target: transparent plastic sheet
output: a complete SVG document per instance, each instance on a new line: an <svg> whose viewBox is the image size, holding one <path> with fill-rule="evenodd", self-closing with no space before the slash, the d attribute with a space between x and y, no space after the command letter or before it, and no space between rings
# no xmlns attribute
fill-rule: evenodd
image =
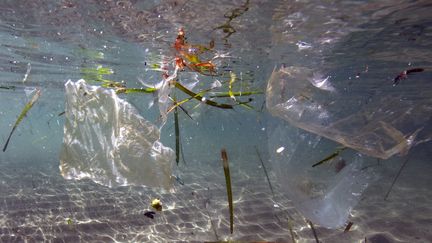
<svg viewBox="0 0 432 243"><path fill-rule="evenodd" d="M292 200L296 208L313 222L329 228L341 227L349 216L350 209L356 205L366 187L377 179L380 171L376 160L367 156L384 159L397 155L406 155L413 146L432 140L432 93L430 87L429 61L427 45L415 49L402 36L413 38L414 26L421 29L429 22L428 14L411 2L399 1L396 8L395 2L360 4L354 1L320 2L319 8L314 1L295 1L289 4L281 4L275 9L272 24L272 42L271 59L284 66L274 70L267 84L266 97L266 106L271 115L281 119L269 119L278 123L267 126L269 149L272 164L282 191ZM342 146L347 147L340 155L315 167L311 166L330 155ZM403 76L403 72L413 68L425 69L425 73ZM416 15L409 14L416 8ZM398 73L401 79L397 85ZM339 16L351 16L346 19Z"/></svg>
<svg viewBox="0 0 432 243"><path fill-rule="evenodd" d="M346 222L352 209L358 202L367 186L378 178L376 171L378 165L376 160L352 151L345 151L330 161L315 167L311 166L332 153L338 145L324 138L280 122L280 124L269 127L269 147L271 163L281 188L280 189L293 203L296 208L308 219L314 223L329 228L335 228L342 227Z"/></svg>
<svg viewBox="0 0 432 243"><path fill-rule="evenodd" d="M65 84L66 92L66 102L64 136L60 159L60 172L67 179L79 179L88 178L100 184L108 186L127 185L142 185L169 189L172 184L172 164L174 160L174 153L171 148L165 147L159 142L160 134L159 128L142 117L132 105L118 97L114 90L88 85L83 79L76 82L69 81Z"/></svg>
<svg viewBox="0 0 432 243"><path fill-rule="evenodd" d="M394 87L391 83L380 86L374 85L375 80L365 79L355 83L336 80L329 76L320 75L320 70L304 67L290 66L274 70L268 82L266 94L266 107L273 116L281 118L279 125L269 127L269 148L272 164L275 169L279 183L283 185L282 189L300 211L313 222L328 228L341 227L347 220L350 210L355 206L366 187L377 178L376 163L366 156L386 159L396 154L405 155L411 147L431 139L430 113L432 108L432 98L425 92L414 92L408 87ZM339 146L349 148L330 160L315 167L313 165L335 152ZM325 137L335 142L330 142Z"/></svg>
<svg viewBox="0 0 432 243"><path fill-rule="evenodd" d="M373 90L364 80L357 86L347 86L348 82L337 82L338 87L331 83L331 78L321 76L308 67L284 67L274 71L268 82L266 97L267 108L272 115L283 119L292 125L335 141L345 146L356 150L366 155L386 159L396 154L405 155L411 147L420 143L428 141L432 138L431 126L430 126L432 106L432 98L428 92L413 92L408 88L395 89L390 83L383 88Z"/></svg>

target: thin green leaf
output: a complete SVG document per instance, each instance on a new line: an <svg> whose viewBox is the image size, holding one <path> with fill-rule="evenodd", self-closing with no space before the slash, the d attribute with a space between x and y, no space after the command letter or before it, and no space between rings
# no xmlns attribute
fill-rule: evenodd
<svg viewBox="0 0 432 243"><path fill-rule="evenodd" d="M195 97L200 97L212 89L205 89L207 90L200 91L200 92L195 95L197 96L191 96L185 99L178 102L175 102L173 106L168 109L167 113L171 112L175 107L180 106L181 108L181 105L191 100L197 98ZM188 112L187 115L189 115Z"/></svg>
<svg viewBox="0 0 432 243"><path fill-rule="evenodd" d="M309 225L313 233L316 243L320 243L319 238L318 240L318 236L314 227L313 223L309 220L307 220L307 222Z"/></svg>
<svg viewBox="0 0 432 243"><path fill-rule="evenodd" d="M229 104L218 103L211 100L206 99L201 95L193 92L182 85L178 82L175 82L175 87L195 99L205 103L208 105L216 107L223 109L233 109L233 106Z"/></svg>
<svg viewBox="0 0 432 243"><path fill-rule="evenodd" d="M388 200L387 199L393 187L400 175L402 171L407 164L411 155L410 153L406 158L404 162L402 164L395 177L392 182L392 183L387 192L384 198L384 200Z"/></svg>
<svg viewBox="0 0 432 243"><path fill-rule="evenodd" d="M4 89L8 90L12 89L10 90L15 90L16 87L14 86L0 86L0 89Z"/></svg>
<svg viewBox="0 0 432 243"><path fill-rule="evenodd" d="M21 122L28 112L33 106L35 102L39 99L41 92L38 88L35 93L31 99L24 107L16 121L11 131L3 148L3 152L5 152L12 136L12 135L19 124Z"/></svg>
<svg viewBox="0 0 432 243"><path fill-rule="evenodd" d="M229 92L228 92L230 97L234 100L236 100L232 90L232 86L236 79L236 74L234 72L230 72L229 90Z"/></svg>
<svg viewBox="0 0 432 243"><path fill-rule="evenodd" d="M180 156L180 133L179 124L178 113L178 109L176 106L174 109L174 116L175 134L175 139L176 157L176 162L177 166L179 164ZM174 101L175 103L175 99L174 97Z"/></svg>
<svg viewBox="0 0 432 243"><path fill-rule="evenodd" d="M293 230L292 223L292 219L289 217L287 217L289 231L290 231L291 238L293 243L296 243L295 235Z"/></svg>
<svg viewBox="0 0 432 243"><path fill-rule="evenodd" d="M179 164L180 156L180 133L178 119L178 110L179 109L175 108L174 113L175 126L175 130L176 152L176 161L177 165Z"/></svg>
<svg viewBox="0 0 432 243"><path fill-rule="evenodd" d="M230 97L232 95L236 97L247 96L260 94L264 94L263 93L262 91L247 91L243 92L231 92L231 94L228 92L215 92L208 96L211 98L217 98Z"/></svg>
<svg viewBox="0 0 432 243"><path fill-rule="evenodd" d="M265 166L260 154L257 146L255 146L255 149L258 157L260 161L266 177L269 185L269 187L274 198L274 193L272 185L268 175L268 173Z"/></svg>
<svg viewBox="0 0 432 243"><path fill-rule="evenodd" d="M311 166L314 167L315 167L328 161L331 160L337 156L344 150L348 147L342 147L337 149L336 150L336 151L332 153L332 154L328 156L316 163Z"/></svg>
<svg viewBox="0 0 432 243"><path fill-rule="evenodd" d="M193 118L185 108L182 107L184 106L178 105L178 106L191 120L195 120Z"/></svg>
<svg viewBox="0 0 432 243"><path fill-rule="evenodd" d="M116 90L117 95L118 94L123 94L140 93L153 93L157 91L157 89L155 88L120 88Z"/></svg>
<svg viewBox="0 0 432 243"><path fill-rule="evenodd" d="M227 153L225 149L222 149L221 151L221 155L222 159L224 172L226 183L227 194L229 206L230 218L230 229L231 235L233 232L233 223L234 219L233 210L233 198L232 193L231 180L229 166L228 158Z"/></svg>

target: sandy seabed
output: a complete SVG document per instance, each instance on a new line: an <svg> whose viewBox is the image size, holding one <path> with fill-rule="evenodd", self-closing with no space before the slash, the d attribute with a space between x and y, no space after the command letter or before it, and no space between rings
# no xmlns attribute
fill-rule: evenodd
<svg viewBox="0 0 432 243"><path fill-rule="evenodd" d="M275 182L275 196L272 195L264 175L257 162L246 168L233 165L232 169L234 204L234 234L229 233L229 214L222 167L219 171L213 166L196 166L181 175L185 185L177 184L175 192L163 192L141 187L127 187L109 188L96 184L89 180L75 181L64 180L58 173L55 166L50 169L34 166L27 166L17 163L2 163L0 169L0 241L5 242L80 242L196 242L233 240L244 242L293 242L288 225L288 215L293 218L291 222L296 242L316 242L312 231L302 216L283 195L277 193L277 187ZM342 229L330 230L314 225L320 242L432 242L432 195L431 184L432 164L428 161L429 151L412 157L396 183L387 200L383 198L404 158L399 158L381 163L391 162L397 164L383 170L381 179L368 188L359 203L352 212L349 221L354 223L349 233ZM154 211L149 204L153 198L160 198L163 204L163 211L154 213L154 219L143 215L149 211Z"/></svg>

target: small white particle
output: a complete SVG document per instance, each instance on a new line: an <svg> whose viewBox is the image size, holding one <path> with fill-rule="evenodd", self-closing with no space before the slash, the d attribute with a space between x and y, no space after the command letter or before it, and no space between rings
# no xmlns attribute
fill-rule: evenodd
<svg viewBox="0 0 432 243"><path fill-rule="evenodd" d="M296 44L298 47L299 51L307 49L312 48L312 45L306 42L300 41L299 40Z"/></svg>
<svg viewBox="0 0 432 243"><path fill-rule="evenodd" d="M281 147L277 149L276 152L279 153L283 152L285 148L283 147Z"/></svg>

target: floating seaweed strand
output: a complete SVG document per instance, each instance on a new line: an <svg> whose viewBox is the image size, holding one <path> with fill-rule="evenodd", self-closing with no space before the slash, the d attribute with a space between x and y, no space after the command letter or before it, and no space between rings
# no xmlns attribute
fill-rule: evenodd
<svg viewBox="0 0 432 243"><path fill-rule="evenodd" d="M296 243L296 241L292 225L292 221L290 217L291 216L287 217L289 231L290 231L291 238L293 243Z"/></svg>
<svg viewBox="0 0 432 243"><path fill-rule="evenodd" d="M350 221L345 228L343 232L345 233L349 232L354 223Z"/></svg>
<svg viewBox="0 0 432 243"><path fill-rule="evenodd" d="M313 224L310 220L307 220L307 222L309 225L313 233L316 243L320 243L319 238L318 240L318 236L316 232L315 228Z"/></svg>
<svg viewBox="0 0 432 243"><path fill-rule="evenodd" d="M339 147L341 148L337 148L332 154L328 156L316 163L312 165L312 167L316 167L317 166L333 159L339 155L342 151L343 151L348 147Z"/></svg>
<svg viewBox="0 0 432 243"><path fill-rule="evenodd" d="M175 106L174 111L174 117L175 135L175 140L176 158L176 162L177 166L179 164L180 156L180 132L179 125L178 110L177 106ZM174 102L176 102L176 100L174 97Z"/></svg>
<svg viewBox="0 0 432 243"><path fill-rule="evenodd" d="M192 71L207 76L219 76L220 74L216 73L216 66L210 61L202 61L200 55L214 49L214 40L210 41L209 45L191 44L187 43L184 29L180 28L173 46L176 51L176 55L174 59L175 69L170 76L167 65L161 68L163 80L163 85L159 87L131 88L126 87L125 82L118 82L107 79L103 76L115 73L112 69L99 66L96 68L83 68L82 73L87 79L102 83L102 87L114 89L117 94L144 93L150 93L159 92L159 102L161 102L161 98L160 94L164 94L162 102L164 103L170 98L174 104L169 107L164 107L160 110L162 119L165 121L167 114L174 110L175 141L176 151L176 163L179 164L181 152L184 162L184 157L181 144L179 119L178 114L178 108L184 111L185 114L192 118L189 114L181 105L193 99L197 100L207 105L223 109L233 109L235 105L239 105L249 109L254 109L248 103L252 101L252 97L247 101L237 101L236 96L246 96L258 94L262 94L262 91L251 91L239 92L233 91L233 85L236 79L236 74L230 71L230 78L228 82L228 92L219 92L209 98L220 98L229 97L236 103L232 104L220 103L203 96L214 89L212 88L195 92L183 86L177 76L178 72L187 68ZM241 15L248 10L249 0L247 0L245 4L240 8L233 10L230 15L225 17L229 18L229 22L233 19ZM170 91L171 86L177 89L190 97L177 101L176 97L170 97ZM273 190L271 186L272 194Z"/></svg>
<svg viewBox="0 0 432 243"><path fill-rule="evenodd" d="M41 93L42 92L38 89L37 88L35 93L31 99L25 106L21 112L14 125L9 135L3 148L3 152L5 152L7 148L11 138L13 134L17 127L23 119L39 98Z"/></svg>
<svg viewBox="0 0 432 243"><path fill-rule="evenodd" d="M267 179L268 184L274 198L274 193L272 185L270 180L269 177L268 173L262 159L258 149L256 145L255 148L255 149L258 157L260 161L266 177Z"/></svg>
<svg viewBox="0 0 432 243"><path fill-rule="evenodd" d="M225 33L226 33L225 37L223 38L225 41L227 43L230 36L236 32L236 31L233 26L232 28L231 21L233 20L238 17L239 17L249 10L249 0L245 0L247 1L241 6L225 13L224 16L227 19L225 23L213 29L216 30L220 29Z"/></svg>
<svg viewBox="0 0 432 243"><path fill-rule="evenodd" d="M410 155L409 153L409 155L407 155L405 160L398 171L393 181L392 182L392 183L387 192L385 195L384 200L388 200L387 199L392 189L400 175L402 171L407 164L410 158L411 153Z"/></svg>
<svg viewBox="0 0 432 243"><path fill-rule="evenodd" d="M14 90L17 88L14 86L1 86L0 84L0 89L10 90Z"/></svg>
<svg viewBox="0 0 432 243"><path fill-rule="evenodd" d="M229 205L230 219L230 233L233 234L233 218L234 220L233 211L233 201L231 184L231 180L229 166L228 158L227 153L225 149L222 149L221 151L221 155L222 159L224 172L225 176L227 193L228 201Z"/></svg>

